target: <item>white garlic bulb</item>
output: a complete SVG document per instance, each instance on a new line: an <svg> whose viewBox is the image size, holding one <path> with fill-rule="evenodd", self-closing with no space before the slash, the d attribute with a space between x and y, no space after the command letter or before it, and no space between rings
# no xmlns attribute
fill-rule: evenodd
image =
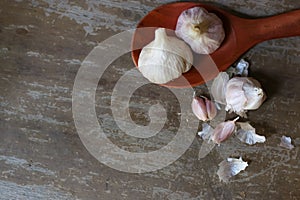
<svg viewBox="0 0 300 200"><path fill-rule="evenodd" d="M252 78L244 77L234 77L228 81L226 88L225 96L226 100L226 110L232 112L234 112L239 115L244 117L247 115L245 114L247 110L254 110L260 107L263 102L266 98L266 96L264 92L261 87L260 83L256 80Z"/></svg>
<svg viewBox="0 0 300 200"><path fill-rule="evenodd" d="M178 19L175 32L177 36L181 38L191 46L192 50L199 54L209 54L213 52L218 49L224 39L225 35L222 22L214 13L209 13L203 8L199 7L195 7L189 9L182 12Z"/></svg>
<svg viewBox="0 0 300 200"><path fill-rule="evenodd" d="M139 56L138 67L143 76L153 83L162 84L166 83L181 76L183 72L187 72L191 68L193 60L193 56L192 52L187 44L183 41L175 37L168 36L164 28L158 28L155 32L155 39L143 48Z"/></svg>

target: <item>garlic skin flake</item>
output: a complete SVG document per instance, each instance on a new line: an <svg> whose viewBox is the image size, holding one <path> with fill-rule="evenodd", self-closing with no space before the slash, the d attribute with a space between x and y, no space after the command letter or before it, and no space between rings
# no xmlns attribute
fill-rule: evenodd
<svg viewBox="0 0 300 200"><path fill-rule="evenodd" d="M197 97L195 96L192 101L192 110L193 112L199 120L204 121L212 120L216 115L217 114L217 110L215 104L211 101L205 97Z"/></svg>
<svg viewBox="0 0 300 200"><path fill-rule="evenodd" d="M186 43L179 39L175 37L168 36L164 28L158 28L155 32L155 39L143 48L139 56L138 64L138 68L141 73L151 82L159 84L163 84L168 82L179 77L184 73L188 71L191 67L193 62L193 56L192 52L190 48Z"/></svg>
<svg viewBox="0 0 300 200"><path fill-rule="evenodd" d="M228 81L226 88L225 96L226 100L226 111L233 112L243 117L247 116L246 115L246 111L249 110L254 110L258 108L259 108L266 98L266 95L262 89L260 83L256 80L252 78L244 77L234 77Z"/></svg>
<svg viewBox="0 0 300 200"><path fill-rule="evenodd" d="M229 75L225 72L220 72L217 77L213 80L210 91L214 99L217 103L222 103L220 104L226 105L225 92L226 94L226 87L229 80Z"/></svg>
<svg viewBox="0 0 300 200"><path fill-rule="evenodd" d="M241 172L243 170L245 170L248 165L248 163L242 160L241 156L239 159L233 158L226 158L228 159L223 161L219 164L219 168L217 172L217 173L219 177L220 181L224 181L225 183L229 182L229 179L234 176Z"/></svg>
<svg viewBox="0 0 300 200"><path fill-rule="evenodd" d="M195 7L189 9L182 12L178 19L175 32L177 36L181 38L190 45L193 51L199 54L209 54L213 52L218 49L225 37L225 34L222 21L213 13L209 13L206 9L199 7Z"/></svg>
<svg viewBox="0 0 300 200"><path fill-rule="evenodd" d="M202 131L200 131L198 132L198 136L199 136L204 140L210 140L211 137L214 130L209 124L205 123L203 123L202 126Z"/></svg>
<svg viewBox="0 0 300 200"><path fill-rule="evenodd" d="M258 143L264 143L266 140L265 136L261 136L257 134L256 135L255 128L251 126L248 122L238 122L237 125L241 128L239 129L238 129L236 133L235 133L238 139L243 142L247 144L252 145Z"/></svg>
<svg viewBox="0 0 300 200"><path fill-rule="evenodd" d="M281 141L280 146L290 150L294 148L294 145L291 144L291 138L286 136L282 136L281 139Z"/></svg>
<svg viewBox="0 0 300 200"><path fill-rule="evenodd" d="M207 123L203 123L202 126L202 131L198 132L198 134L202 139L203 141L199 151L198 158L199 160L207 156L212 150L215 146L216 144L212 142L211 137L213 133L214 129L208 124Z"/></svg>
<svg viewBox="0 0 300 200"><path fill-rule="evenodd" d="M231 121L229 121L223 122L216 126L216 128L215 128L211 138L214 143L219 144L225 140L230 137L235 130L235 123L239 118L238 116L237 118Z"/></svg>

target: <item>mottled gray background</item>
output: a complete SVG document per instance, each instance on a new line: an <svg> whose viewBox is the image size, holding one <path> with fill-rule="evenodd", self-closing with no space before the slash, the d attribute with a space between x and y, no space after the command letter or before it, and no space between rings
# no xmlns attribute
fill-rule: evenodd
<svg viewBox="0 0 300 200"><path fill-rule="evenodd" d="M299 129L300 99L299 95L300 53L300 38L296 37L267 41L256 46L244 56L251 62L251 74L261 82L268 95L268 99L258 111L249 113L249 119L256 128L258 133L267 136L267 142L250 147L239 142L235 137L213 150L207 157L199 161L197 157L202 141L197 137L193 144L181 158L171 165L158 171L144 174L129 174L112 169L100 163L88 153L77 135L72 116L72 90L74 79L82 61L98 43L115 34L135 27L139 20L151 10L160 5L172 1L144 0L140 1L94 0L77 1L45 0L0 0L0 7L0 145L0 199L170 199L300 199L299 147L300 143ZM110 96L115 83L126 71L134 67L129 53L113 62L99 82L96 99L96 109L99 120L109 138L118 146L129 151L142 152L155 150L167 144L176 133L179 126L179 103L167 89L150 84L138 89L131 98L130 109L132 118L140 125L146 125L150 122L147 113L149 106L160 102L168 111L168 120L163 130L156 136L147 140L132 138L118 129L112 117L110 107ZM264 17L300 8L300 2L296 0L244 0L215 0L214 3L241 15L253 17ZM219 182L216 172L220 162L228 156L237 157L241 156L249 162L249 167L227 184ZM292 136L296 148L290 151L278 147L282 135ZM198 86L197 90L205 92L206 86ZM187 97L187 104L192 100Z"/></svg>

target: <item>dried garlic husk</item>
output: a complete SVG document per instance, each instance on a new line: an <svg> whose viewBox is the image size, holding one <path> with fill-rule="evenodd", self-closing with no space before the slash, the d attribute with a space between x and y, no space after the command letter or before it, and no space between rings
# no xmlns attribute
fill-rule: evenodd
<svg viewBox="0 0 300 200"><path fill-rule="evenodd" d="M161 84L166 83L181 76L182 73L187 72L191 68L193 60L193 56L192 52L190 48L186 43L175 37L168 36L164 28L158 28L155 32L155 39L143 48L139 56L138 67L141 73L150 81L154 83Z"/></svg>
<svg viewBox="0 0 300 200"><path fill-rule="evenodd" d="M238 139L243 142L247 144L252 145L256 143L264 143L266 140L265 136L261 136L257 134L256 135L255 128L251 126L248 122L239 122L236 124L240 127L235 134L236 134Z"/></svg>
<svg viewBox="0 0 300 200"><path fill-rule="evenodd" d="M216 78L213 81L211 88L211 93L214 99L217 103L220 103L226 105L225 93L226 91L226 86L229 80L229 75L225 72L220 72Z"/></svg>
<svg viewBox="0 0 300 200"><path fill-rule="evenodd" d="M294 148L294 145L291 144L291 138L286 136L282 136L280 146L290 150Z"/></svg>
<svg viewBox="0 0 300 200"><path fill-rule="evenodd" d="M177 36L181 38L190 45L193 50L197 53L202 54L209 54L213 52L218 49L224 39L225 35L222 22L215 14L207 12L204 8L199 7L195 7L189 9L182 12L178 19L175 32Z"/></svg>
<svg viewBox="0 0 300 200"><path fill-rule="evenodd" d="M252 78L244 77L234 77L228 81L226 88L225 96L226 100L226 109L227 111L234 112L241 116L245 117L247 115L245 114L247 110L254 110L260 107L260 106L266 98L266 96L264 92L261 87L260 83L256 80Z"/></svg>
<svg viewBox="0 0 300 200"><path fill-rule="evenodd" d="M227 158L227 160L222 161L219 165L219 170L217 171L220 181L224 181L225 183L229 182L229 179L234 176L241 172L243 170L245 170L248 165L248 163L242 160L241 156L239 159L233 158Z"/></svg>
<svg viewBox="0 0 300 200"><path fill-rule="evenodd" d="M211 101L205 97L196 97L196 95L193 99L192 104L192 108L193 112L199 120L204 121L212 120L216 115L217 114L217 110L215 104Z"/></svg>
<svg viewBox="0 0 300 200"><path fill-rule="evenodd" d="M203 140L210 140L211 137L214 130L209 124L205 123L203 123L202 126L202 131L199 131L198 134Z"/></svg>
<svg viewBox="0 0 300 200"><path fill-rule="evenodd" d="M235 130L235 123L239 118L238 116L237 118L231 121L229 121L223 122L216 126L216 128L215 128L211 138L214 143L219 144L223 141L230 137Z"/></svg>

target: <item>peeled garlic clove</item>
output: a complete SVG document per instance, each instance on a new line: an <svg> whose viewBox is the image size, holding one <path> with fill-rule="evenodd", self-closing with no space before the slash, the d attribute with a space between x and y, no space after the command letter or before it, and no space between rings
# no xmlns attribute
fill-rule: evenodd
<svg viewBox="0 0 300 200"><path fill-rule="evenodd" d="M206 98L203 99L205 99L205 103L206 107L208 120L211 120L216 116L217 112L216 106L213 102Z"/></svg>
<svg viewBox="0 0 300 200"><path fill-rule="evenodd" d="M256 135L255 128L251 126L248 122L240 122L236 124L241 128L235 133L238 139L243 142L247 144L252 145L256 143L264 143L266 140L267 139L263 136L261 136L257 134Z"/></svg>
<svg viewBox="0 0 300 200"><path fill-rule="evenodd" d="M214 79L211 87L211 91L210 91L214 99L217 103L220 103L226 105L225 93L226 91L226 86L229 80L229 75L225 72L220 72L216 78Z"/></svg>
<svg viewBox="0 0 300 200"><path fill-rule="evenodd" d="M139 56L138 67L143 76L153 83L162 84L166 83L181 76L182 73L187 72L191 68L193 61L193 56L192 52L187 44L179 39L175 37L168 36L164 28L158 28L155 32L155 39L143 48Z"/></svg>
<svg viewBox="0 0 300 200"><path fill-rule="evenodd" d="M241 172L243 170L245 170L248 165L248 163L242 160L241 156L239 159L233 158L226 158L228 159L223 161L219 164L219 168L217 172L217 173L219 177L220 181L224 181L225 183L229 182L229 179L234 176Z"/></svg>
<svg viewBox="0 0 300 200"><path fill-rule="evenodd" d="M207 115L207 111L206 107L205 102L202 98L198 97L194 97L192 103L192 110L193 112L199 120L203 121L207 121L208 119Z"/></svg>
<svg viewBox="0 0 300 200"><path fill-rule="evenodd" d="M294 145L291 144L291 138L286 136L282 136L280 146L290 150L294 148Z"/></svg>
<svg viewBox="0 0 300 200"><path fill-rule="evenodd" d="M246 111L249 110L253 110L258 108L263 102L266 98L266 96L264 92L261 88L261 87L260 83L256 80L252 78L246 77L234 77L228 81L226 88L225 99L226 97L226 110L232 112L234 112L241 116L245 116Z"/></svg>
<svg viewBox="0 0 300 200"><path fill-rule="evenodd" d="M213 52L218 49L224 39L225 35L222 22L216 15L212 13L208 13L204 8L199 7L195 7L189 9L182 12L178 19L175 32L177 36L181 38L190 45L193 50L197 53L202 54L209 54Z"/></svg>
<svg viewBox="0 0 300 200"><path fill-rule="evenodd" d="M223 122L218 125L217 126L214 130L213 134L212 135L212 141L217 144L219 144L223 141L230 137L234 131L235 129L235 123L239 118L238 116L237 118L231 121L229 121Z"/></svg>

